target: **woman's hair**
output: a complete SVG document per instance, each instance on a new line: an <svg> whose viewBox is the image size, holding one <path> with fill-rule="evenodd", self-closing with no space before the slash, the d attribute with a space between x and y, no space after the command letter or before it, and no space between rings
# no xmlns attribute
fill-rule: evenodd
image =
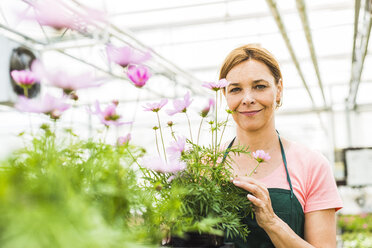
<svg viewBox="0 0 372 248"><path fill-rule="evenodd" d="M261 62L265 64L270 70L274 78L276 83L277 83L282 79L282 75L277 61L271 53L258 45L254 44L248 44L237 48L231 51L226 58L220 70L220 74L219 79L225 78L230 70L235 66L245 61L250 60L256 60Z"/></svg>

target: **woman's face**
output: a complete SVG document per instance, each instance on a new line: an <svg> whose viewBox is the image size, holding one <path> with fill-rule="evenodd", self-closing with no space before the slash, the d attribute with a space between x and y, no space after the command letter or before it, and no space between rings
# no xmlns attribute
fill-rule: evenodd
<svg viewBox="0 0 372 248"><path fill-rule="evenodd" d="M247 60L237 65L230 70L225 78L231 83L226 88L224 92L229 109L234 111L233 117L238 126L245 131L255 131L265 127L274 126L274 115L276 103L281 98L282 84L281 80L277 85L269 68L262 62L255 60Z"/></svg>

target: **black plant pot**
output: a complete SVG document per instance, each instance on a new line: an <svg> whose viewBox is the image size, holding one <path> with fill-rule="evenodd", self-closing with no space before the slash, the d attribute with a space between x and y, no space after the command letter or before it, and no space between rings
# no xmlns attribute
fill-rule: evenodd
<svg viewBox="0 0 372 248"><path fill-rule="evenodd" d="M174 247L203 248L207 247L224 248L234 248L234 244L230 243L224 243L224 237L210 234L200 234L196 232L189 232L184 234L186 235L182 238L178 237L174 237L172 236L168 244L166 244L167 246Z"/></svg>

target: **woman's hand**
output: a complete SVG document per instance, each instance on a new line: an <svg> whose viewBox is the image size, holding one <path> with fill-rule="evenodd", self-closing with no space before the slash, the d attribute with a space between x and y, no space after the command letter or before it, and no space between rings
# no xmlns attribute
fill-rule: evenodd
<svg viewBox="0 0 372 248"><path fill-rule="evenodd" d="M233 182L237 187L244 189L249 192L247 196L248 200L252 202L253 206L253 210L255 213L257 222L259 226L265 230L270 227L272 227L279 217L274 213L269 193L265 185L254 179L250 177L245 177L241 176L234 179Z"/></svg>

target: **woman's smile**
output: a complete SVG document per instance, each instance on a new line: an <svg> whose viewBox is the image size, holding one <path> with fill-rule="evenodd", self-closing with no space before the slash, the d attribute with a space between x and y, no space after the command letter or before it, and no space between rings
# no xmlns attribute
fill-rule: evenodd
<svg viewBox="0 0 372 248"><path fill-rule="evenodd" d="M262 109L258 110L254 110L246 111L239 111L239 113L245 116L251 117L254 116L260 112L261 112Z"/></svg>

